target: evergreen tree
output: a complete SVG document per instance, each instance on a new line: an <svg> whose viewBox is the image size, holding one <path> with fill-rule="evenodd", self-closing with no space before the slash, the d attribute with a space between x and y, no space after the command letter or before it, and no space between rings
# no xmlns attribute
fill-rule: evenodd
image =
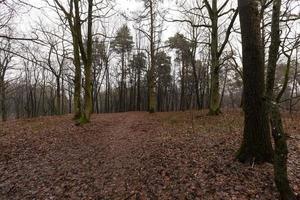
<svg viewBox="0 0 300 200"><path fill-rule="evenodd" d="M188 66L190 62L191 64L191 50L192 44L188 41L185 39L184 35L180 34L181 33L176 33L176 35L172 37L171 36L167 42L169 44L170 48L178 50L176 52L178 57L176 58L182 63L181 74L181 90L180 110L184 111L186 108L186 92L187 76Z"/></svg>
<svg viewBox="0 0 300 200"><path fill-rule="evenodd" d="M125 63L126 55L132 50L133 46L133 39L131 35L130 36L130 31L127 25L123 25L117 32L115 39L112 42L112 47L113 49L116 53L121 55L121 77L119 89L119 109L118 107L119 112L124 112L126 103L125 101L126 97L126 68Z"/></svg>

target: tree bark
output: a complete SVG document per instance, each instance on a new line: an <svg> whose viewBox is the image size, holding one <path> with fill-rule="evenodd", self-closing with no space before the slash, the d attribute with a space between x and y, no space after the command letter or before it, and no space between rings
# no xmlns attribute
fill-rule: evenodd
<svg viewBox="0 0 300 200"><path fill-rule="evenodd" d="M56 114L59 115L61 114L61 98L60 83L60 78L58 75L56 78Z"/></svg>
<svg viewBox="0 0 300 200"><path fill-rule="evenodd" d="M139 66L138 70L137 79L137 111L140 111L141 109L141 70Z"/></svg>
<svg viewBox="0 0 300 200"><path fill-rule="evenodd" d="M184 55L182 55L182 62L181 79L181 88L180 105L180 109L181 111L185 111L186 105L186 98L185 89L186 89L185 85L186 69L186 65Z"/></svg>
<svg viewBox="0 0 300 200"><path fill-rule="evenodd" d="M212 3L212 11L211 20L212 24L211 35L211 79L210 96L209 111L209 115L216 115L220 114L220 106L219 108L220 102L220 96L219 89L220 91L219 80L219 68L218 47L218 41L218 15L217 0L213 0Z"/></svg>
<svg viewBox="0 0 300 200"><path fill-rule="evenodd" d="M78 33L77 32L80 27L78 27L78 23L80 23L80 19L75 18L74 21L74 27L72 24L71 19L69 22L72 32L73 45L74 61L75 70L74 85L75 86L74 93L74 100L73 98L74 104L74 118L75 120L79 120L81 116L82 112L81 107L81 68L80 53L78 37Z"/></svg>
<svg viewBox="0 0 300 200"><path fill-rule="evenodd" d="M281 115L277 104L273 104L271 109L270 116L271 120L272 133L274 140L275 144L274 165L274 173L276 186L280 194L281 200L296 200L296 197L291 187L290 188L287 172L287 165L288 151L287 144L286 139L287 141L286 135L283 128L281 117Z"/></svg>
<svg viewBox="0 0 300 200"><path fill-rule="evenodd" d="M263 56L261 42L260 21L258 9L258 4L256 1L248 0L238 0L240 21L241 25L243 58L244 96L244 110L245 114L244 125L244 134L242 143L237 156L238 160L242 162L254 162L259 163L268 162L272 162L273 158L273 151L271 142L270 131L267 114L266 103L264 96L265 81L264 80L264 69Z"/></svg>
<svg viewBox="0 0 300 200"><path fill-rule="evenodd" d="M106 87L105 102L105 112L110 112L110 77L109 70L108 61L105 61L106 75Z"/></svg>
<svg viewBox="0 0 300 200"><path fill-rule="evenodd" d="M121 79L120 84L119 101L119 112L124 112L125 110L125 105L124 107L125 103L124 92L125 86L124 88L125 72L125 68L124 70L125 62L125 52L122 52L121 59Z"/></svg>
<svg viewBox="0 0 300 200"><path fill-rule="evenodd" d="M65 95L64 80L64 73L62 73L61 76L61 114L65 114Z"/></svg>
<svg viewBox="0 0 300 200"><path fill-rule="evenodd" d="M85 49L83 42L83 37L81 31L80 11L79 6L79 0L74 0L76 24L77 28L76 34L79 44L80 51L82 60L84 65L84 74L85 78L84 87L84 109L81 115L80 120L80 124L88 123L90 120L90 115L91 117L93 107L92 102L92 42L93 44L92 37L92 30L93 18L92 14L93 8L93 0L88 0L88 7L87 28L87 44Z"/></svg>
<svg viewBox="0 0 300 200"><path fill-rule="evenodd" d="M275 182L281 198L283 200L295 200L296 197L291 188L289 184L287 173L287 166L288 150L287 146L286 135L284 131L282 123L281 116L278 105L281 98L288 84L288 78L290 66L290 57L288 57L288 62L286 71L284 79L284 83L281 90L275 99L274 91L275 77L277 65L278 57L278 53L280 45L280 26L279 28L280 20L281 0L274 0L273 3L272 21L271 30L271 44L269 50L269 54L267 74L266 96L268 101L268 108L272 133L274 140L275 145L274 164L274 170Z"/></svg>
<svg viewBox="0 0 300 200"><path fill-rule="evenodd" d="M5 102L6 101L6 97L5 86L4 77L0 77L0 101L1 109L2 121L6 121L7 119L7 114Z"/></svg>
<svg viewBox="0 0 300 200"><path fill-rule="evenodd" d="M289 113L292 114L293 106L293 102L294 92L297 92L297 84L298 68L298 57L296 56L295 66L293 78L293 82L290 95L289 106ZM296 55L298 55L298 47L296 50Z"/></svg>
<svg viewBox="0 0 300 200"><path fill-rule="evenodd" d="M92 112L92 66L92 16L93 0L89 0L88 3L88 31L87 48L86 61L84 67L85 83L84 88L85 92L84 99L85 99L84 106L84 111L81 122L83 123L88 122L90 121L90 117Z"/></svg>

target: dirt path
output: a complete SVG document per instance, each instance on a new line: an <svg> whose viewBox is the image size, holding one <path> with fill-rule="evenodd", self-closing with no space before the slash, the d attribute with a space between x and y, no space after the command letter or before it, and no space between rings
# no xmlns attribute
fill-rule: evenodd
<svg viewBox="0 0 300 200"><path fill-rule="evenodd" d="M0 144L1 152L1 163L0 167L1 179L0 188L2 199L81 199L119 199L136 195L136 191L140 186L140 182L143 178L140 173L141 167L141 161L144 150L151 141L151 135L155 130L156 127L155 122L148 120L146 113L124 113L122 114L111 114L95 116L91 124L80 127L74 126L69 117L49 118L44 118L19 122L11 122L7 123ZM15 133L5 134L6 128L10 130L15 126Z"/></svg>
<svg viewBox="0 0 300 200"><path fill-rule="evenodd" d="M240 130L239 128L230 128L231 136L227 135L222 123L222 132L207 126L201 128L202 133L191 133L186 127L182 130L175 127L163 126L162 117L152 116L146 113L129 113L94 115L91 123L82 127L75 126L70 116L54 117L45 117L29 120L11 121L1 125L0 136L0 199L95 199L228 199L274 199L278 197L272 179L272 168L269 164L256 167L246 166L234 161L234 155L238 146ZM215 125L225 120L230 120L227 115L222 118L214 118L214 123L209 119L205 119L207 124L211 123ZM299 181L297 174L295 181ZM299 163L294 165L299 168Z"/></svg>

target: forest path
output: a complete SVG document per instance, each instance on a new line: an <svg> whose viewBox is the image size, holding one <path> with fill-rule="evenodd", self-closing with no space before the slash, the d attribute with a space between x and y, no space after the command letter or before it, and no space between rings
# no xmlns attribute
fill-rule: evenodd
<svg viewBox="0 0 300 200"><path fill-rule="evenodd" d="M129 112L123 113L93 115L91 123L83 126L75 126L70 116L44 117L27 120L15 120L0 124L0 199L43 199L102 199L132 199L202 199L207 200L214 199L258 199L273 200L278 197L273 181L273 170L270 164L250 166L244 165L234 160L235 153L239 147L242 129L242 118L240 112L234 112L215 117L206 116L203 112L194 115L194 127L191 123L191 116L189 112L148 114L144 112ZM289 173L295 190L300 193L300 153L298 140L290 140L290 168ZM300 127L295 125L299 121L300 116L287 122L294 125L287 131L298 138Z"/></svg>
<svg viewBox="0 0 300 200"><path fill-rule="evenodd" d="M70 117L45 117L28 120L12 121L5 123L1 133L0 145L1 155L0 171L1 175L0 192L0 199L122 199L126 197L133 198L144 198L136 191L141 189L141 183L148 178L141 175L141 171L147 167L143 165L142 160L145 151L153 139L153 135L160 126L158 122L154 120L150 120L148 113L138 112L131 112L127 113L94 115L91 123L83 126L75 126ZM11 133L13 129L15 133Z"/></svg>

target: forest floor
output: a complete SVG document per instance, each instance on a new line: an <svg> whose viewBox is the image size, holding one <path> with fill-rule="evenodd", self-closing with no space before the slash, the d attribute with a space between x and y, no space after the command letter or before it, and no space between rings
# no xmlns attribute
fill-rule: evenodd
<svg viewBox="0 0 300 200"><path fill-rule="evenodd" d="M112 114L93 115L91 123L83 126L75 126L70 115L57 117L43 117L27 120L13 120L0 124L0 199L58 199L115 199L120 200L141 199L165 199L242 200L246 199L269 200L278 199L278 194L273 179L273 168L271 164L256 165L255 162L251 165L241 164L235 160L235 155L241 142L243 122L243 114L239 111L227 111L218 117L206 116L206 111L200 112L182 112L149 114L144 112L135 112ZM300 114L285 115L284 122L289 137L289 150L288 171L292 186L296 193L300 194Z"/></svg>

